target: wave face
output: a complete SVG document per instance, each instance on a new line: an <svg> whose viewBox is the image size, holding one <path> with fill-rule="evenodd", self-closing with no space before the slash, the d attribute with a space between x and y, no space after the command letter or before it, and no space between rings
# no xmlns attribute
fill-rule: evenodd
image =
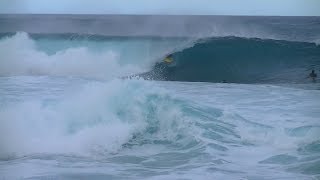
<svg viewBox="0 0 320 180"><path fill-rule="evenodd" d="M235 83L275 83L282 82L289 83L296 82L294 83L310 82L305 79L311 69L320 69L320 46L313 43L301 42L295 42L274 40L252 39L233 37L223 37L219 38L211 38L198 41L194 46L182 50L173 54L174 63L170 64L163 63L159 63L155 66L153 71L150 76L154 76L158 79L180 81L191 81L220 82L225 81Z"/></svg>

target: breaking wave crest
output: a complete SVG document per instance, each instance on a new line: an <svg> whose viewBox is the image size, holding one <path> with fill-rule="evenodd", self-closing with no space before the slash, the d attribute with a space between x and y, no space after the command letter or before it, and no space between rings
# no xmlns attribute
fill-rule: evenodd
<svg viewBox="0 0 320 180"><path fill-rule="evenodd" d="M140 67L130 64L124 64L119 63L119 54L111 50L96 52L91 50L84 46L82 47L71 47L56 52L50 55L43 51L39 50L34 40L30 38L28 34L24 33L17 33L16 35L7 37L0 40L0 54L1 58L0 63L0 76L38 75L70 76L91 78L108 79L132 74L141 71Z"/></svg>

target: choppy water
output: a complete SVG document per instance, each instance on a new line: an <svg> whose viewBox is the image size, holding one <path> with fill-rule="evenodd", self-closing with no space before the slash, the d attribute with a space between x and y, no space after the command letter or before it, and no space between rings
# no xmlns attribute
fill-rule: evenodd
<svg viewBox="0 0 320 180"><path fill-rule="evenodd" d="M252 33L250 38L232 34L224 36L206 38L182 37L115 37L96 35L47 34L9 33L2 34L0 41L0 179L247 179L251 180L296 179L320 179L320 90L319 83L306 78L312 68L319 74L319 47L316 43L317 32L313 31L306 35L308 28L297 25L313 22L313 30L318 28L318 18L290 20L278 18L273 26L291 28L294 23L298 26L282 38L269 39ZM167 53L173 53L175 63L167 66L160 61ZM140 75L148 80L136 78L129 79L123 78L132 75ZM264 23L255 22L259 27L274 21L268 18ZM282 37L284 31L272 31L275 36ZM232 83L217 83L224 79Z"/></svg>
<svg viewBox="0 0 320 180"><path fill-rule="evenodd" d="M319 138L320 92L316 90L307 90L267 85L252 85L162 82L152 82L141 80L116 80L105 82L95 82L72 78L34 77L2 77L1 82L1 164L1 173L3 178L25 178L38 179L47 178L70 179L87 178L94 179L107 178L124 179L129 178L174 179L178 178L203 179L222 178L241 179L310 179L319 176L320 161Z"/></svg>

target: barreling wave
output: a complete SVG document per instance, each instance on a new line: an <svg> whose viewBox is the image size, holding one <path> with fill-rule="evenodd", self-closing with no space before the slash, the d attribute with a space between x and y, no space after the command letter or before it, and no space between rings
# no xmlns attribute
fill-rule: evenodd
<svg viewBox="0 0 320 180"><path fill-rule="evenodd" d="M173 56L174 62L171 64L166 64L165 62L157 63L154 67L152 71L141 75L151 79L178 81L226 82L239 83L254 83L273 82L290 83L294 82L299 83L308 82L306 77L311 69L320 70L320 46L314 43L302 42L294 42L279 40L251 38L229 37L221 37L217 38L213 38L200 40L193 46L174 53Z"/></svg>
<svg viewBox="0 0 320 180"><path fill-rule="evenodd" d="M38 75L61 76L72 76L89 78L110 79L121 77L126 77L136 74L146 79L176 81L226 82L237 83L306 83L311 81L307 77L311 69L320 70L320 46L315 43L267 39L235 37L219 37L196 40L195 39L173 38L138 37L133 38L123 37L89 36L69 34L30 35L26 33L18 33L16 34L6 34L0 41L0 76ZM168 54L172 52L174 61L170 65L160 61Z"/></svg>

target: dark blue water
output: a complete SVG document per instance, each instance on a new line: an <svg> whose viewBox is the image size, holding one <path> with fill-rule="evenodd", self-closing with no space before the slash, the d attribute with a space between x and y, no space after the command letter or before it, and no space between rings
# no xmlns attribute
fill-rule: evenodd
<svg viewBox="0 0 320 180"><path fill-rule="evenodd" d="M278 40L251 38L226 37L222 38L212 38L197 40L193 46L174 53L172 55L173 62L169 63L163 62L157 64L152 72L145 74L156 79L164 80L185 81L220 82L224 81L232 83L307 83L311 81L305 77L312 70L320 70L320 47L314 43L304 42L295 42Z"/></svg>

